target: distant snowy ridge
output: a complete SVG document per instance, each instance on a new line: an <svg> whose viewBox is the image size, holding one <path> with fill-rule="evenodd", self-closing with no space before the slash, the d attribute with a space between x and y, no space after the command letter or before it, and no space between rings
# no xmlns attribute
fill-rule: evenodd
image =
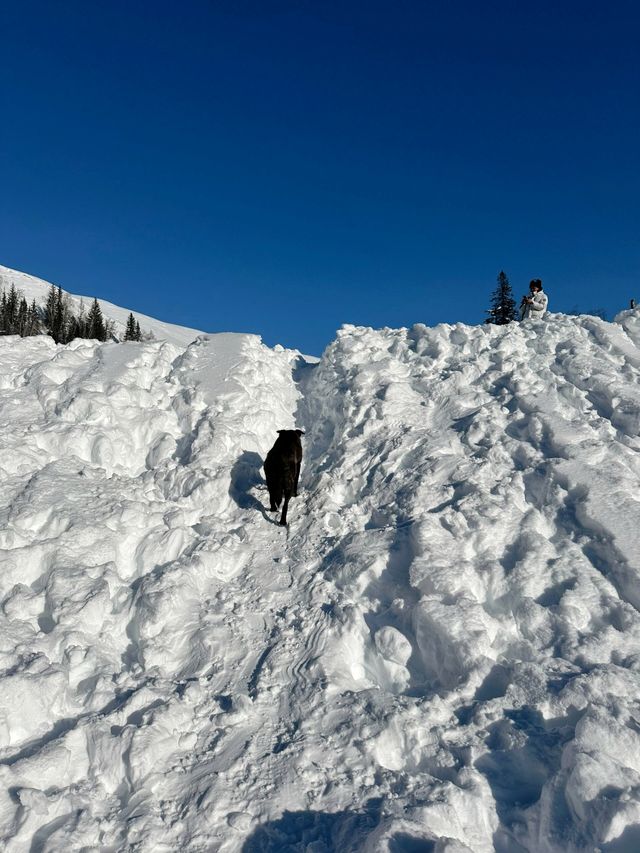
<svg viewBox="0 0 640 853"><path fill-rule="evenodd" d="M4 288L8 291L12 284L24 295L29 304L35 298L37 306L44 307L52 283L0 265L0 292ZM164 322L138 312L133 311L141 326L143 333L151 332L156 339L165 340L180 346L186 345L196 338L201 332L193 329ZM116 333L123 338L130 309L122 308L98 297L104 317L114 322ZM81 301L89 308L94 296L81 296L69 294L62 288L69 298L74 312L78 313Z"/></svg>
<svg viewBox="0 0 640 853"><path fill-rule="evenodd" d="M10 853L74 850L231 852L450 853L616 853L638 849L640 828L640 312L624 312L617 322L558 316L534 325L382 329L344 327L315 366L292 350L266 347L256 335L209 335L189 343L100 344L82 339L57 347L49 337L0 339L0 845ZM291 502L288 531L272 523L261 466L278 428L305 429L301 496Z"/></svg>

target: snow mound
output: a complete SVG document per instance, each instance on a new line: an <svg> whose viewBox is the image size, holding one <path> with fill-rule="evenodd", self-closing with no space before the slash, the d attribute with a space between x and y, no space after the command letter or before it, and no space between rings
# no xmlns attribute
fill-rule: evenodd
<svg viewBox="0 0 640 853"><path fill-rule="evenodd" d="M536 325L386 329L344 328L317 364L248 335L205 335L190 343L102 344L84 340L57 347L49 338L0 338L0 560L0 733L0 838L5 850L376 851L624 851L635 849L640 838L640 488L640 313L627 311L616 322L556 316ZM289 529L278 528L269 512L261 465L279 427L305 429L301 495L291 503Z"/></svg>
<svg viewBox="0 0 640 853"><path fill-rule="evenodd" d="M47 296L51 287L51 283L4 266L0 265L0 293L4 287L8 291L13 284L23 294L29 304L35 299L37 306L45 307ZM136 312L135 316L140 324L143 334L152 334L153 338L167 341L179 346L186 346L203 332L161 321ZM123 339L130 311L100 299L100 306L105 319L113 321L116 335ZM69 300L72 311L78 315L82 301L88 311L94 296L80 296L69 294L63 289Z"/></svg>

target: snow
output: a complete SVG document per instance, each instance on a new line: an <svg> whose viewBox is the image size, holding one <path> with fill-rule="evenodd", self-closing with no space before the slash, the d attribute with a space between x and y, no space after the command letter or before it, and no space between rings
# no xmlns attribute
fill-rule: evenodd
<svg viewBox="0 0 640 853"><path fill-rule="evenodd" d="M316 365L295 351L266 347L257 336L229 334L122 344L78 340L61 347L48 338L0 338L0 678L0 843L6 851L364 851L461 853L465 851L632 851L640 843L640 489L640 312L625 312L614 322L554 315L542 322L504 327L451 325L374 330L346 325ZM305 429L300 497L291 501L288 530L274 524L260 467L280 428Z"/></svg>
<svg viewBox="0 0 640 853"><path fill-rule="evenodd" d="M34 298L38 306L44 306L52 283L19 271L0 265L0 292L4 289L8 291L13 284L24 296L29 304ZM202 333L196 330L161 321L137 312L133 313L140 324L143 335L151 333L155 339L166 340L179 346L185 346ZM119 307L98 297L103 316L114 323L114 330L119 338L123 339L130 310ZM82 302L87 311L95 296L80 296L70 294L62 288L68 299L73 312L78 315Z"/></svg>

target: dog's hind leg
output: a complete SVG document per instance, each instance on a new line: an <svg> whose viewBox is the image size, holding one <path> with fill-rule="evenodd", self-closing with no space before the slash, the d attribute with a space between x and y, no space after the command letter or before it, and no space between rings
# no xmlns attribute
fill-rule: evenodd
<svg viewBox="0 0 640 853"><path fill-rule="evenodd" d="M284 498L284 502L281 517L279 522L281 526L287 526L287 512L290 498L287 494Z"/></svg>
<svg viewBox="0 0 640 853"><path fill-rule="evenodd" d="M282 495L283 494L269 491L270 503L270 511L275 513L278 509L282 500Z"/></svg>
<svg viewBox="0 0 640 853"><path fill-rule="evenodd" d="M282 483L276 480L276 482L267 482L267 486L269 494L270 504L270 511L273 512L277 511L283 499L283 488Z"/></svg>

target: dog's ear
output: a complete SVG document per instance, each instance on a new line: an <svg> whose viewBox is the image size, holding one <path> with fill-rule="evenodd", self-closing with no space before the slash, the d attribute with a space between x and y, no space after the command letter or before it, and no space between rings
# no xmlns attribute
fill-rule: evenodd
<svg viewBox="0 0 640 853"><path fill-rule="evenodd" d="M301 429L296 429L295 431L298 436L305 435L304 431L300 430Z"/></svg>

